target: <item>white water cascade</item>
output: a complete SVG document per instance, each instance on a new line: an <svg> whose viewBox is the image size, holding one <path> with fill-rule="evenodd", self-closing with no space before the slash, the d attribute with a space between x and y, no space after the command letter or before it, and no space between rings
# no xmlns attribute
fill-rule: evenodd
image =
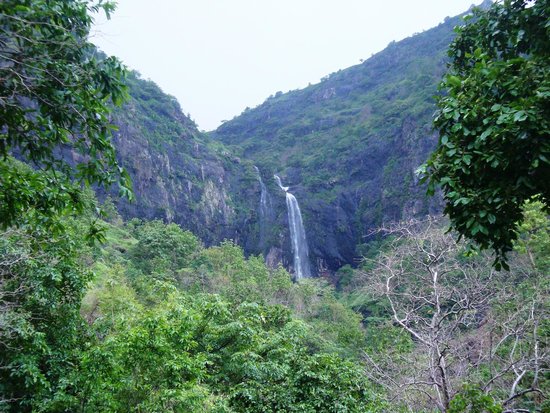
<svg viewBox="0 0 550 413"><path fill-rule="evenodd" d="M281 189L285 192L289 223L292 249L294 257L294 265L295 279L297 280L311 276L308 247L300 209L297 199L292 194L288 192L289 187L284 187L279 176L274 175L275 180Z"/></svg>
<svg viewBox="0 0 550 413"><path fill-rule="evenodd" d="M258 179L260 186L261 190L260 199L260 246L262 249L265 248L266 239L267 227L271 218L271 200L269 194L265 185L262 179L259 169L255 165L254 168L258 175Z"/></svg>

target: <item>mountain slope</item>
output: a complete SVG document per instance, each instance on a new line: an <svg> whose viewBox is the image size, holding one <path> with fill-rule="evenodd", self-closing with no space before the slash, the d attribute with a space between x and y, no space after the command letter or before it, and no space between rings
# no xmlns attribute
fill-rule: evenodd
<svg viewBox="0 0 550 413"><path fill-rule="evenodd" d="M163 93L155 83L142 79L133 71L128 80L130 99L123 107L115 110L112 122L119 127L113 137L119 159L131 176L136 199L132 203L114 196L113 200L124 218L161 219L168 222L175 222L197 234L208 246L226 239L233 239L251 252L257 253L257 206L255 200L259 198L259 187L252 164L244 162L232 155L221 145L198 131L193 121L183 114L176 99Z"/></svg>
<svg viewBox="0 0 550 413"><path fill-rule="evenodd" d="M431 127L437 85L445 69L446 50L453 37L453 27L460 22L459 18L449 18L439 26L396 43L392 42L387 48L361 64L332 74L317 84L284 94L279 92L260 105L221 125L211 136L229 146L241 156L254 162L267 178L278 172L300 201L313 262L318 271L324 268L335 269L345 263L352 263L359 254L355 245L362 243L370 230L386 221L427 214L439 210L439 201L426 199L423 188L417 185L414 172L435 146L438 137ZM286 226L284 210L276 212L279 225ZM272 195L278 198L284 194L271 184Z"/></svg>

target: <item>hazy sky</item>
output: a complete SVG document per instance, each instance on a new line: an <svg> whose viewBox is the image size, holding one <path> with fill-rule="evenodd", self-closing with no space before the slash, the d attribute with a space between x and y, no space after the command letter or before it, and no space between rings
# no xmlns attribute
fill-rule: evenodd
<svg viewBox="0 0 550 413"><path fill-rule="evenodd" d="M106 53L118 56L131 68L157 83L166 92L177 97L185 113L190 113L201 129L212 130L222 121L241 113L246 106L254 107L276 92L300 88L319 81L321 77L356 64L383 49L391 40L399 40L437 25L447 16L453 16L467 10L473 3L479 4L482 0L399 0L385 1L363 0L155 0L118 0L118 8L110 21L98 17L91 39Z"/></svg>

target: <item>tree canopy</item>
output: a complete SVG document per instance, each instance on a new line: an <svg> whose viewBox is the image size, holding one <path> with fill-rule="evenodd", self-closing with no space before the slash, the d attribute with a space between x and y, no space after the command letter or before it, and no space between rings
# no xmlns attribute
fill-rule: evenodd
<svg viewBox="0 0 550 413"><path fill-rule="evenodd" d="M44 225L62 211L83 209L81 185L119 183L123 194L131 195L129 177L117 161L111 139L113 126L109 124L110 103L121 103L126 93L124 83L125 69L116 58L102 56L88 40L93 14L101 10L108 14L115 8L111 1L43 0L4 0L0 4L0 182L2 189L0 196L0 226L20 225L32 208ZM23 159L35 169L22 171L20 166L12 161L11 157Z"/></svg>
<svg viewBox="0 0 550 413"><path fill-rule="evenodd" d="M440 133L439 146L427 163L430 193L440 184L446 201L445 211L450 217L452 226L462 235L475 241L483 248L492 248L496 254L495 267L506 266L506 253L510 251L518 233L518 224L522 219L522 209L525 201L537 196L548 209L550 198L550 29L550 7L548 1L507 0L501 3L494 3L488 10L474 9L467 24L457 29L457 36L449 48L450 67L441 85L443 92L437 99L439 109L433 122Z"/></svg>

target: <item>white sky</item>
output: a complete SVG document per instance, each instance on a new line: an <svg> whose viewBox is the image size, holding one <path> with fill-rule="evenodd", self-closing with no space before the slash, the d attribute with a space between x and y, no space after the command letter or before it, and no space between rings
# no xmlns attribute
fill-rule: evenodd
<svg viewBox="0 0 550 413"><path fill-rule="evenodd" d="M399 40L437 25L447 16L454 16L467 10L473 3L479 4L482 0L397 0L389 1L354 0L118 0L118 7L110 22L98 16L91 40L108 54L117 56L131 68L157 83L163 90L178 99L185 113L190 113L201 129L214 130L221 122L241 113L246 106L254 107L276 92L300 88L319 81L321 77L356 64L383 49L391 40Z"/></svg>

